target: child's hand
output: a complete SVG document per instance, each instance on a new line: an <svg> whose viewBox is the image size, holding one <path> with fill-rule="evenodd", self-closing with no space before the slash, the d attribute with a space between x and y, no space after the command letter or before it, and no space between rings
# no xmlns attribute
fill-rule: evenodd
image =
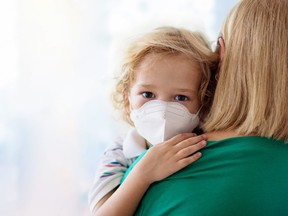
<svg viewBox="0 0 288 216"><path fill-rule="evenodd" d="M149 149L147 152L134 168L131 172L136 176L138 180L143 181L148 184L150 184L156 181L159 181L165 178L182 169L188 165L192 163L201 157L201 153L197 151L203 148L206 144L206 136L203 134L199 136L195 136L195 134L189 133L184 133L176 136L162 143L156 145Z"/></svg>

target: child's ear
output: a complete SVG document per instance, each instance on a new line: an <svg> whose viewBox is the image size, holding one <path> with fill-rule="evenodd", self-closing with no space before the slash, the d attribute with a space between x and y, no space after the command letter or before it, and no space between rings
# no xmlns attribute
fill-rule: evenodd
<svg viewBox="0 0 288 216"><path fill-rule="evenodd" d="M123 96L123 100L124 102L128 102L129 98L127 97L129 97L127 93L124 93Z"/></svg>
<svg viewBox="0 0 288 216"><path fill-rule="evenodd" d="M130 113L132 109L131 106L130 97L129 93L125 93L123 96L124 102L126 104L126 108L124 109L126 109L126 113L129 114Z"/></svg>
<svg viewBox="0 0 288 216"><path fill-rule="evenodd" d="M130 105L130 97L129 93L124 93L123 98L125 103L129 103Z"/></svg>

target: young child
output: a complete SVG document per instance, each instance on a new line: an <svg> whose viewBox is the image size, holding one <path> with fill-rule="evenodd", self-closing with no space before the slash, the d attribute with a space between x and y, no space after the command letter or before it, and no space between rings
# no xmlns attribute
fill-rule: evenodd
<svg viewBox="0 0 288 216"><path fill-rule="evenodd" d="M201 153L197 151L205 146L205 135L197 136L192 132L199 124L209 110L210 104L213 98L215 83L215 75L210 73L218 66L218 55L210 50L209 45L203 35L183 29L170 27L161 27L139 38L131 44L126 53L122 67L122 74L118 82L113 96L116 108L122 110L124 119L134 127L124 138L120 138L112 145L107 148L103 156L102 161L96 175L95 181L89 195L90 210L98 215L132 215L146 190L154 182L165 178L195 161L200 157ZM120 182L126 170L140 154L151 146L148 152L135 167L120 187Z"/></svg>

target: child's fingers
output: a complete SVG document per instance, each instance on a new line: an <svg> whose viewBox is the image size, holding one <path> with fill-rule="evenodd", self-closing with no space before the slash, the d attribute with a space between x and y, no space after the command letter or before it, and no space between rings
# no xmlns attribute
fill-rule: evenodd
<svg viewBox="0 0 288 216"><path fill-rule="evenodd" d="M194 133L181 133L183 134L179 134L173 137L168 140L167 139L167 143L169 143L171 145L175 145L183 141L184 140L186 140L192 137L194 137L197 135Z"/></svg>
<svg viewBox="0 0 288 216"><path fill-rule="evenodd" d="M186 147L179 150L176 154L177 157L181 160L183 158L185 158L193 154L201 149L206 146L206 141L204 140L199 140L201 141L197 143Z"/></svg>
<svg viewBox="0 0 288 216"><path fill-rule="evenodd" d="M188 157L182 159L177 162L179 170L185 167L199 159L202 155L202 153L200 152L198 152Z"/></svg>
<svg viewBox="0 0 288 216"><path fill-rule="evenodd" d="M195 144L203 140L206 140L207 138L208 137L204 134L201 135L192 137L190 137L180 142L176 145L179 149L178 151L187 147Z"/></svg>

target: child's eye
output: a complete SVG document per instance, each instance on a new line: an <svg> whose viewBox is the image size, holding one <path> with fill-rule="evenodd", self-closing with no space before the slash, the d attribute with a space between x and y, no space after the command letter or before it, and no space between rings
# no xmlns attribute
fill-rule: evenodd
<svg viewBox="0 0 288 216"><path fill-rule="evenodd" d="M181 95L177 95L175 98L175 100L180 101L187 101L189 98L187 96Z"/></svg>
<svg viewBox="0 0 288 216"><path fill-rule="evenodd" d="M144 98L153 98L156 96L151 92L143 92L142 95Z"/></svg>

